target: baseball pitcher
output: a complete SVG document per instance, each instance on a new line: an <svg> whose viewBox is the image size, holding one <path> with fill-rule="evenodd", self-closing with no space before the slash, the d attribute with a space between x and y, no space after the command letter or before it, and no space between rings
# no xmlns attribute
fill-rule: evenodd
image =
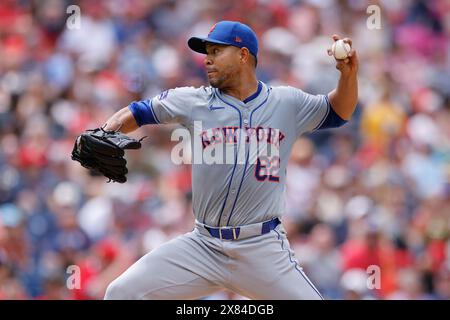
<svg viewBox="0 0 450 320"><path fill-rule="evenodd" d="M196 220L193 231L180 236L146 254L108 286L104 299L194 299L204 297L224 288L252 299L322 299L321 294L303 271L292 251L282 224L283 204L287 165L293 143L303 133L326 128L340 127L349 120L356 107L358 95L357 82L358 58L353 48L345 59L336 60L336 67L341 73L336 89L325 95L312 95L294 87L284 86L273 87L257 80L256 73L258 58L258 40L252 29L240 22L222 21L213 26L207 37L191 37L187 45L194 51L205 54L204 62L210 86L197 88L189 87L170 89L153 98L134 102L116 113L108 120L97 135L126 134L144 125L153 124L180 123L196 138L201 139L202 151L219 147L233 154L221 163L194 162L192 166L193 211ZM126 169L124 161L90 160L91 169L99 163L113 163L121 165L119 182L125 182ZM78 139L75 148L80 154L89 139ZM351 46L351 40L345 37L344 42ZM341 37L334 35L333 40L338 41ZM105 168L99 172L111 172ZM109 178L114 180L114 175L110 174ZM95 143L89 147L95 149Z"/></svg>

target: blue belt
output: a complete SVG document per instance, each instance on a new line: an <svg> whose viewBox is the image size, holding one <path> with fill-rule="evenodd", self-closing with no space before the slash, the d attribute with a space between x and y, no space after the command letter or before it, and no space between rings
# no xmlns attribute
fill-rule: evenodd
<svg viewBox="0 0 450 320"><path fill-rule="evenodd" d="M242 227L212 227L204 226L209 231L210 235L216 238L228 240L238 240L241 228ZM267 233L276 228L280 222L280 221L277 217L263 223L262 222L261 232L254 235L262 235Z"/></svg>

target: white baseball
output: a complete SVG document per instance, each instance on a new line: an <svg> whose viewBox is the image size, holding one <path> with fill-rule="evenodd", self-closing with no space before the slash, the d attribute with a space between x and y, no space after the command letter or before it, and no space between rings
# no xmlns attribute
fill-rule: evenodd
<svg viewBox="0 0 450 320"><path fill-rule="evenodd" d="M340 60L343 59L347 58L347 57L351 50L351 48L349 44L344 42L342 39L341 39L334 42L331 49L333 54L335 58Z"/></svg>

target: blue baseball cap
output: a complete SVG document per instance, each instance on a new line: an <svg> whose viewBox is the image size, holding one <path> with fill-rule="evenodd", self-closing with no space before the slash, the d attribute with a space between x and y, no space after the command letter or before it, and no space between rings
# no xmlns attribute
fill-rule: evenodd
<svg viewBox="0 0 450 320"><path fill-rule="evenodd" d="M256 59L258 51L258 41L255 33L250 27L242 23L233 21L222 21L215 24L211 29L207 37L206 38L198 37L191 37L188 41L188 46L194 51L201 53L206 54L206 43L229 45L234 46L239 48L246 47Z"/></svg>

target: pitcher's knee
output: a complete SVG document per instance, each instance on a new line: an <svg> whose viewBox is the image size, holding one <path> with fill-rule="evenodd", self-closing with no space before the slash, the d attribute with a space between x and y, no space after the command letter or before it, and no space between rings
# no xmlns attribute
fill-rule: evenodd
<svg viewBox="0 0 450 320"><path fill-rule="evenodd" d="M110 283L107 288L104 299L107 300L127 300L138 299L138 297L133 294L129 289L127 285L122 282L119 278Z"/></svg>

